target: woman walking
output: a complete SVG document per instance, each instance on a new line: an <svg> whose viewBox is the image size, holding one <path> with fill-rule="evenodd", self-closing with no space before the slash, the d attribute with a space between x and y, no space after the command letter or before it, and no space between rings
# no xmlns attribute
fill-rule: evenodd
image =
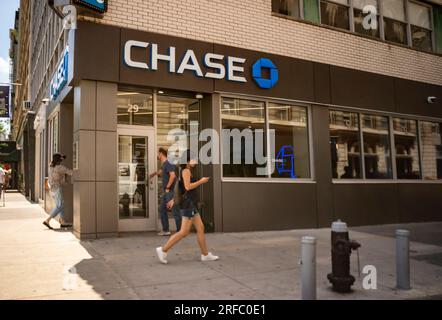
<svg viewBox="0 0 442 320"><path fill-rule="evenodd" d="M51 196L53 197L55 203L55 207L51 212L47 220L44 221L43 224L50 229L54 229L50 225L50 220L54 218L58 215L60 215L60 223L62 228L70 227L70 225L65 224L64 217L63 202L64 204L63 198L62 187L66 182L66 175L72 176L72 170L68 169L68 168L61 164L64 158L65 160L67 156L57 153L53 155L53 159L50 165L49 172L49 183Z"/></svg>
<svg viewBox="0 0 442 320"><path fill-rule="evenodd" d="M167 252L182 239L189 235L192 225L195 227L197 234L197 239L201 252L201 261L214 261L220 258L208 251L205 237L204 226L200 215L198 211L198 188L209 181L209 177L204 177L198 180L194 178L192 172L197 163L191 155L189 149L185 154L186 158L186 164L180 165L179 190L182 200L179 205L182 217L182 222L180 231L171 236L164 246L156 248L156 252L159 259L163 264L167 264ZM170 207L174 204L172 199L168 206Z"/></svg>

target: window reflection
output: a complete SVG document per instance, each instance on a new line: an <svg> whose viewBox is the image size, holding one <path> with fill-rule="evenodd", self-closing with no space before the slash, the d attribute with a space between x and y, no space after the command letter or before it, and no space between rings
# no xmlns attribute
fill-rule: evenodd
<svg viewBox="0 0 442 320"><path fill-rule="evenodd" d="M418 145L417 122L414 120L395 118L393 120L394 136L396 156L396 161L397 179L420 179L419 150Z"/></svg>
<svg viewBox="0 0 442 320"><path fill-rule="evenodd" d="M275 148L274 153L275 157L274 161L276 168L271 177L296 178L310 178L310 172L308 134L307 109L303 107L270 103L268 104L269 123L269 128L275 130Z"/></svg>
<svg viewBox="0 0 442 320"><path fill-rule="evenodd" d="M330 111L329 127L330 131L330 142L332 165L332 175L334 179L357 179L361 178L361 158L359 124L359 118L357 113L338 111Z"/></svg>
<svg viewBox="0 0 442 320"><path fill-rule="evenodd" d="M424 179L431 180L442 179L442 140L441 136L442 130L442 124L440 123L428 122L422 121L420 127L421 137L421 141L422 157L423 161L422 166Z"/></svg>
<svg viewBox="0 0 442 320"><path fill-rule="evenodd" d="M299 0L272 0L272 12L293 17L300 17L300 5Z"/></svg>
<svg viewBox="0 0 442 320"><path fill-rule="evenodd" d="M146 181L148 169L147 154L148 142L147 137L126 136L120 135L119 138L118 168L119 176L118 184L119 194L119 215L120 219L133 218L149 218L148 206L147 187Z"/></svg>
<svg viewBox="0 0 442 320"><path fill-rule="evenodd" d="M265 130L265 115L264 102L245 100L239 99L223 98L221 111L222 125L222 129L226 129L230 130L237 129L241 132L245 129L250 129L252 133L251 141L246 141L246 138L242 138L239 153L240 151L241 164L234 164L234 152L239 150L234 150L234 144L231 138L230 143L230 150L223 150L224 153L228 152L229 163L223 163L223 175L226 177L258 177L257 172L257 168L266 166L258 164L254 156L253 157L253 163L246 163L246 143L252 144L253 155L255 155L256 130ZM264 139L262 143L266 144Z"/></svg>
<svg viewBox="0 0 442 320"><path fill-rule="evenodd" d="M364 151L365 175L366 179L388 179L392 178L389 133L388 117L369 115L362 115Z"/></svg>
<svg viewBox="0 0 442 320"><path fill-rule="evenodd" d="M324 24L335 27L343 29L349 29L349 15L348 0L344 0L324 1L321 0L320 4L321 16L321 22Z"/></svg>

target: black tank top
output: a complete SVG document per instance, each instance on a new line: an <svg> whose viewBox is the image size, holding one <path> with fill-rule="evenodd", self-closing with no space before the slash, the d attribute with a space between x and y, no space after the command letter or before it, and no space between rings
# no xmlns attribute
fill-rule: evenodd
<svg viewBox="0 0 442 320"><path fill-rule="evenodd" d="M180 191L183 196L184 200L188 200L184 202L186 202L191 201L196 206L199 200L199 194L197 188L186 191L185 187L184 186L183 171L186 169L182 170L181 169L180 178ZM198 179L194 178L191 172L191 183L194 183L198 181Z"/></svg>

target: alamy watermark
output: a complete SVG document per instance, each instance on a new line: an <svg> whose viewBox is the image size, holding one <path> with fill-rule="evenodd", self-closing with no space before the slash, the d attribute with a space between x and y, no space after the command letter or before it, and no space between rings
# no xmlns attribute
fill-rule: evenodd
<svg viewBox="0 0 442 320"><path fill-rule="evenodd" d="M184 164L188 161L184 155L186 150L190 150L192 159L204 165L213 164L220 164L222 159L222 164L250 164L259 165L256 169L256 175L261 176L267 176L275 171L275 163L281 160L275 159L275 130L271 129L267 133L262 129L256 129L246 128L242 130L236 129L222 129L220 134L214 129L205 129L199 132L198 122L191 122L189 133L179 128L170 130L167 136L167 140L174 143L168 148L168 160L175 164Z"/></svg>
<svg viewBox="0 0 442 320"><path fill-rule="evenodd" d="M67 30L76 30L77 28L77 10L75 6L73 5L67 5L65 6L64 6L62 11L65 16L64 15L63 24L63 28Z"/></svg>
<svg viewBox="0 0 442 320"><path fill-rule="evenodd" d="M78 276L77 271L75 267L67 266L65 266L63 270L63 290L69 291L76 290L78 287Z"/></svg>
<svg viewBox="0 0 442 320"><path fill-rule="evenodd" d="M362 25L365 30L377 30L378 26L377 12L377 8L373 5L367 5L363 7L362 13L365 15L363 21L362 20Z"/></svg>
<svg viewBox="0 0 442 320"><path fill-rule="evenodd" d="M365 290L377 290L377 270L375 266L371 265L365 265L362 271L362 272L365 276L363 277L362 286Z"/></svg>

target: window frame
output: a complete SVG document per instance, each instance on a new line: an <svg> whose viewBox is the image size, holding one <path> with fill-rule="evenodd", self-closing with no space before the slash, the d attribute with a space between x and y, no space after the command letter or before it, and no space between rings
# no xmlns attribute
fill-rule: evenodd
<svg viewBox="0 0 442 320"><path fill-rule="evenodd" d="M278 15L283 17L287 17L293 19L299 19L304 20L304 0L296 0L299 4L299 17L296 17L288 15L283 14L278 12L274 12L273 9L273 1L271 1L271 10L272 14Z"/></svg>
<svg viewBox="0 0 442 320"><path fill-rule="evenodd" d="M354 181L365 180L365 161L363 160L364 156L363 150L364 146L362 144L362 137L363 133L361 129L362 120L361 118L362 112L359 112L355 110L346 110L338 108L330 108L329 106L328 110L329 118L328 128L329 136L329 141L331 141L330 128L330 112L333 111L341 112L345 113L356 114L357 117L358 131L357 135L359 136L358 142L359 146L359 154L360 164L359 168L360 172L360 178L342 178L344 179L338 178L333 178L333 172L331 172L332 180L332 181L336 180L337 181Z"/></svg>
<svg viewBox="0 0 442 320"><path fill-rule="evenodd" d="M404 117L400 116L391 116L389 121L391 122L390 126L392 131L390 135L390 139L392 144L392 161L393 179L400 181L419 181L423 180L423 160L421 132L419 127L421 122L421 120L414 118L409 117L409 118ZM405 120L410 120L415 122L416 128L417 149L418 153L419 167L419 172L420 178L416 179L400 179L397 174L396 143L394 129L394 119Z"/></svg>
<svg viewBox="0 0 442 320"><path fill-rule="evenodd" d="M418 50L420 50L426 52L435 52L435 44L434 19L433 7L429 4L420 1L414 0L404 0L407 2L406 7L407 29L409 43L407 44L412 48ZM413 47L413 43L412 39L411 28L412 24L411 24L409 16L410 7L409 3L412 3L426 7L429 9L430 23L430 29L428 29L421 27L420 28L430 31L431 35L431 49L430 51L426 50L418 49L420 48ZM414 26L418 27L420 26L412 25Z"/></svg>
<svg viewBox="0 0 442 320"><path fill-rule="evenodd" d="M334 29L347 31L355 33L354 29L353 0L348 0L346 4L339 3L332 0L316 0L318 1L319 19L320 24ZM349 27L348 29L344 29L326 24L323 24L322 20L321 7L321 2L327 2L332 3L336 5L343 6L347 7L348 14L349 20L348 18Z"/></svg>
<svg viewBox="0 0 442 320"><path fill-rule="evenodd" d="M266 147L267 163L272 160L268 151L269 147L269 141L268 137L270 124L269 119L268 107L270 103L292 105L306 108L307 122L307 131L309 154L309 164L310 178L295 178L271 177L271 173L268 173L266 177L225 177L223 167L223 143L221 139L219 148L220 154L221 182L242 182L265 183L316 183L314 161L312 114L311 105L304 102L300 102L293 100L272 98L255 96L230 94L226 93L219 94L219 116L220 114L219 123L219 127L222 131L222 104L223 98L247 100L262 102L264 103L265 117L265 122L264 129L265 127Z"/></svg>
<svg viewBox="0 0 442 320"><path fill-rule="evenodd" d="M333 29L356 34L359 36L371 39L377 39L392 44L406 47L423 52L436 53L435 48L434 24L433 9L432 5L416 0L402 0L404 5L405 21L401 21L393 18L386 18L388 19L400 22L406 24L406 43L402 44L394 41L385 40L385 30L383 6L382 4L384 0L376 0L378 5L378 19L379 37L375 37L357 32L355 31L354 16L354 9L353 0L348 0L349 19L350 27L349 29L343 29L335 27L322 23L321 12L321 2L323 1L334 2L327 0L318 0L318 6L319 24ZM411 25L409 16L410 6L410 2L429 8L430 12L430 27L429 31L431 32L431 50L429 51L413 47L413 42L411 34ZM345 6L343 3L339 5ZM429 30L424 28L422 29Z"/></svg>
<svg viewBox="0 0 442 320"><path fill-rule="evenodd" d="M422 128L422 122L432 123L442 125L442 120L428 119L424 120L418 120L419 143L420 152L421 170L421 181L427 183L442 183L442 179L433 179L435 180L430 179L426 179L425 180L423 163L424 159L424 154L423 149L421 144L422 142L422 136L421 132ZM442 132L440 132L441 138L442 140Z"/></svg>
<svg viewBox="0 0 442 320"><path fill-rule="evenodd" d="M415 116L407 114L401 114L365 109L357 109L348 107L333 105L326 105L329 111L335 111L350 112L358 114L359 122L359 136L361 148L361 169L362 171L361 178L347 179L331 178L332 184L395 184L400 183L411 184L415 183L442 184L442 179L429 180L424 178L423 171L423 160L422 143L421 122L430 122L442 124L442 119L422 116ZM390 152L391 162L392 178L384 179L367 179L365 175L365 160L363 144L362 115L374 115L387 117L388 121ZM393 119L398 118L406 120L412 120L416 122L417 128L417 139L419 154L420 179L397 179L396 154L394 135L394 128Z"/></svg>

